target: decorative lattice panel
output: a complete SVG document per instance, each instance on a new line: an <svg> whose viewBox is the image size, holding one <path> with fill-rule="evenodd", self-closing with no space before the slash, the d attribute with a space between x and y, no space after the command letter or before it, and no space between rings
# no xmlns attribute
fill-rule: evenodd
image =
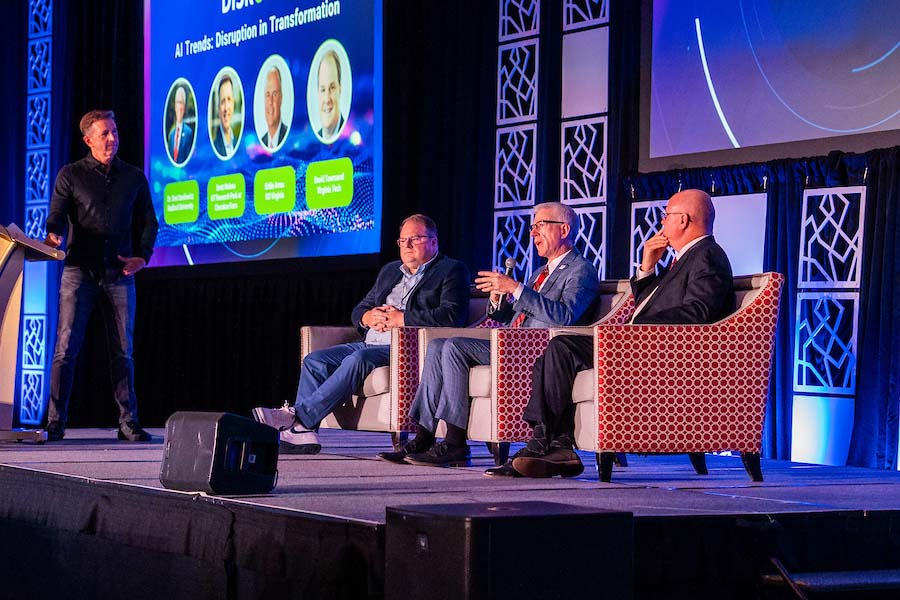
<svg viewBox="0 0 900 600"><path fill-rule="evenodd" d="M535 153L537 133L535 124L510 128L498 129L495 174L495 209L524 206L534 205L535 176Z"/></svg>
<svg viewBox="0 0 900 600"><path fill-rule="evenodd" d="M523 281L530 276L532 269L532 258L530 232L530 227L532 216L532 210L514 210L510 211L496 212L494 216L494 246L493 267L497 269L502 268L507 257L513 257L518 264L515 272L517 281Z"/></svg>
<svg viewBox="0 0 900 600"><path fill-rule="evenodd" d="M501 41L505 41L538 35L540 24L540 0L501 0L500 6L499 33L497 38Z"/></svg>
<svg viewBox="0 0 900 600"><path fill-rule="evenodd" d="M46 319L44 315L25 315L22 322L23 326L22 330L23 342L21 349L22 355L22 361L21 363L23 368L43 368L45 364L44 340L45 336Z"/></svg>
<svg viewBox="0 0 900 600"><path fill-rule="evenodd" d="M599 279L605 279L606 272L605 268L606 264L606 207L589 207L575 208L575 212L579 215L580 229L574 247L586 258L592 262L598 273Z"/></svg>
<svg viewBox="0 0 900 600"><path fill-rule="evenodd" d="M566 31L586 27L604 24L609 22L609 4L610 0L564 0L563 9L563 30Z"/></svg>
<svg viewBox="0 0 900 600"><path fill-rule="evenodd" d="M46 236L46 222L48 209L44 207L29 207L26 209L25 232L30 238L43 240Z"/></svg>
<svg viewBox="0 0 900 600"><path fill-rule="evenodd" d="M31 40L28 44L28 93L46 92L50 90L51 82L51 41L48 37L43 39Z"/></svg>
<svg viewBox="0 0 900 600"><path fill-rule="evenodd" d="M661 219L667 200L658 200L656 201L645 201L632 203L630 257L630 275L634 275L641 262L644 243L662 229ZM674 257L674 252L670 247L658 265L667 267Z"/></svg>
<svg viewBox="0 0 900 600"><path fill-rule="evenodd" d="M562 128L561 190L560 196L565 204L603 203L606 199L606 118L596 118L563 123Z"/></svg>
<svg viewBox="0 0 900 600"><path fill-rule="evenodd" d="M536 119L538 107L538 40L531 40L499 46L498 54L497 124L502 126Z"/></svg>
<svg viewBox="0 0 900 600"><path fill-rule="evenodd" d="M43 406L45 373L41 370L22 369L20 398L19 419L22 424L39 424L41 420L43 412Z"/></svg>
<svg viewBox="0 0 900 600"><path fill-rule="evenodd" d="M49 182L50 178L49 167L50 156L48 150L26 151L26 184L25 188L26 198L26 205L39 201L47 201L49 198Z"/></svg>
<svg viewBox="0 0 900 600"><path fill-rule="evenodd" d="M794 390L814 393L855 394L856 347L859 294L854 292L817 293L799 293L797 300L794 363Z"/></svg>
<svg viewBox="0 0 900 600"><path fill-rule="evenodd" d="M50 153L51 139L52 47L52 0L29 0L28 27L28 46L26 58L27 80L25 139L25 160L24 213L22 221L27 236L43 240L46 236L46 223L49 204L51 173ZM23 301L32 313L26 314L22 320L18 388L18 422L24 425L39 425L43 415L45 382L47 376L47 345L51 342L47 330L47 314L56 308L56 301L47 294L48 271L45 265L25 264L23 282Z"/></svg>
<svg viewBox="0 0 900 600"><path fill-rule="evenodd" d="M27 117L28 121L26 146L30 148L45 147L49 145L50 123L50 109L51 105L50 94L38 94L28 97L28 103Z"/></svg>
<svg viewBox="0 0 900 600"><path fill-rule="evenodd" d="M860 288L861 259L864 222L866 187L847 187L824 190L808 190L804 191L798 288Z"/></svg>
<svg viewBox="0 0 900 600"><path fill-rule="evenodd" d="M29 38L33 38L52 34L52 0L29 0L29 26L28 34Z"/></svg>

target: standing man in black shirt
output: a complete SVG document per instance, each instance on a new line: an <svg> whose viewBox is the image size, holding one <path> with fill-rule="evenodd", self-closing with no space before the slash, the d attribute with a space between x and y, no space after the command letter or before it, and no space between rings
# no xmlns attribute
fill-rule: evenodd
<svg viewBox="0 0 900 600"><path fill-rule="evenodd" d="M151 436L140 427L137 415L132 348L135 301L134 274L146 265L151 256L158 228L146 178L141 170L116 158L119 139L113 111L92 110L81 118L80 128L90 152L86 157L62 168L57 177L47 219L47 245L60 247L68 230L70 235L59 295L59 314L56 346L52 362L47 427L48 441L60 441L64 435L76 359L83 341L88 320L95 306L99 306L104 319L110 355L110 370L115 400L119 408L118 440L137 442L150 440Z"/></svg>

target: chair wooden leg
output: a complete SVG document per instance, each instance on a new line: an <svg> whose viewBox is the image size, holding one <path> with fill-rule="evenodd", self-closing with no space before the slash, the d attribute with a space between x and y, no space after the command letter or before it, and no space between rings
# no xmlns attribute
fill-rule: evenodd
<svg viewBox="0 0 900 600"><path fill-rule="evenodd" d="M497 443L491 442L485 442L486 446L493 456L495 461L495 466L500 466L506 463L509 455L510 442L504 442Z"/></svg>
<svg viewBox="0 0 900 600"><path fill-rule="evenodd" d="M409 432L392 432L391 435L392 444L395 451L400 451L407 441L409 436Z"/></svg>
<svg viewBox="0 0 900 600"><path fill-rule="evenodd" d="M761 471L760 454L756 452L743 452L741 455L742 461L748 474L753 482L763 482L763 476Z"/></svg>
<svg viewBox="0 0 900 600"><path fill-rule="evenodd" d="M708 471L705 458L705 453L688 453L688 456L693 467L698 475L707 475Z"/></svg>
<svg viewBox="0 0 900 600"><path fill-rule="evenodd" d="M615 453L609 452L603 452L595 454L598 471L598 475L601 482L610 482L614 463L615 461Z"/></svg>
<svg viewBox="0 0 900 600"><path fill-rule="evenodd" d="M615 457L614 461L616 466L621 467L628 467L628 461L625 453L615 453Z"/></svg>

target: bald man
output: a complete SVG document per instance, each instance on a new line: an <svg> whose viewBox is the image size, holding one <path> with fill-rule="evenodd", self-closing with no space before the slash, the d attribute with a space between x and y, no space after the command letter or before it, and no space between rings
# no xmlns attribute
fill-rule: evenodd
<svg viewBox="0 0 900 600"><path fill-rule="evenodd" d="M631 322L635 324L698 324L715 322L734 311L733 277L730 263L724 251L712 237L715 212L710 196L701 190L690 189L677 193L669 199L662 221L663 229L644 244L641 267L631 281L637 307ZM576 373L593 367L593 338L589 336L564 335L552 338L544 355L536 361L533 371L532 393L523 418L535 428L532 439L504 465L487 470L485 474L492 476L573 477L583 472L583 465L574 450L574 412L572 389ZM657 265L669 247L675 251L675 260L669 268L656 272Z"/></svg>

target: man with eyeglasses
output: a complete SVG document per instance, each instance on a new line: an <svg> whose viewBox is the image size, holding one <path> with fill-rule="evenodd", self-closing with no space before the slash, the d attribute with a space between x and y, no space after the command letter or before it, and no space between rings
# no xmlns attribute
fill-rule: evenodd
<svg viewBox="0 0 900 600"><path fill-rule="evenodd" d="M415 214L402 221L398 241L400 260L389 263L382 268L373 287L352 311L351 320L365 336L365 341L343 344L310 353L304 358L295 404L277 409L259 407L252 410L256 420L280 430L280 452L292 454L316 454L322 449L316 432L322 420L337 406L348 399L361 388L366 376L376 368L389 365L391 329L403 326L432 327L463 326L468 312L469 290L469 272L463 263L439 254L436 224L426 215Z"/></svg>
<svg viewBox="0 0 900 600"><path fill-rule="evenodd" d="M526 285L500 272L480 271L475 281L479 289L490 293L491 303L487 316L513 327L544 328L580 324L589 314L588 309L596 297L599 286L596 268L573 248L579 225L578 216L571 208L559 203L545 203L536 206L531 232L531 237L538 254L549 262L535 271ZM488 340L458 337L430 341L420 383L411 410L411 416L417 423L416 436L399 451L378 453L378 458L391 462L430 466L467 466L471 464L467 436L469 409L468 385L469 369L474 366L490 364L490 344ZM437 442L434 435L440 419L446 423L447 435L443 441Z"/></svg>
<svg viewBox="0 0 900 600"><path fill-rule="evenodd" d="M662 230L644 243L641 266L631 281L636 307L631 324L690 324L711 323L728 315L734 308L733 278L730 263L724 251L712 237L715 211L709 195L700 190L691 189L677 193L670 198L662 219ZM532 380L532 394L523 416L534 428L533 437L506 464L486 470L489 476L572 477L583 472L583 465L574 450L574 408L572 390L576 374L580 371L593 368L593 337L563 334L552 339L543 355L535 363ZM655 270L669 247L675 251L675 259L668 269Z"/></svg>

